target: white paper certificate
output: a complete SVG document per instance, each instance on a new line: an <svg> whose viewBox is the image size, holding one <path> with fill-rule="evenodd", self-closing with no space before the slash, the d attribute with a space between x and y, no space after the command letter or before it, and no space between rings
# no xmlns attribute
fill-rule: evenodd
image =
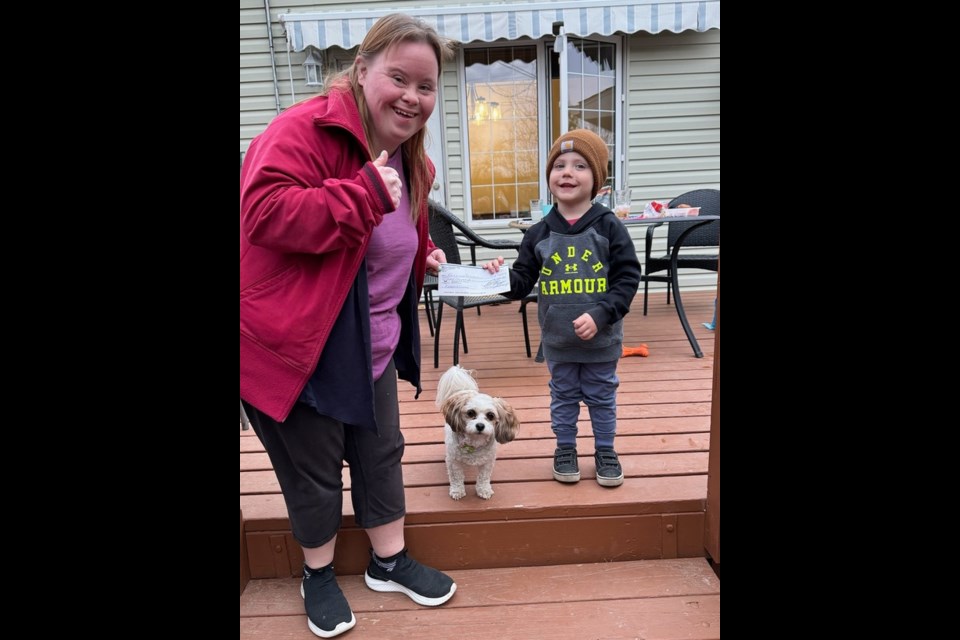
<svg viewBox="0 0 960 640"><path fill-rule="evenodd" d="M438 278L438 295L473 296L492 295L505 292L510 290L509 271L507 267L502 267L498 273L492 274L480 266L462 265L447 263L441 265Z"/></svg>

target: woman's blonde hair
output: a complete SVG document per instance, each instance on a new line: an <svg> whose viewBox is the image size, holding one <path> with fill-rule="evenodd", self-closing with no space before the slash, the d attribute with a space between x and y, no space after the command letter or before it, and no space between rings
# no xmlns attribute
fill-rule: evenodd
<svg viewBox="0 0 960 640"><path fill-rule="evenodd" d="M396 13L378 19L362 41L357 54L369 62L388 49L400 43L425 43L433 49L438 65L438 83L444 60L450 59L452 51L449 41L441 38L434 29L420 19L401 13ZM420 209L419 205L427 196L431 185L426 183L429 178L426 168L426 155L424 145L427 133L426 125L401 145L404 159L409 171L412 195L411 208L414 221L418 217ZM370 140L369 122L370 116L362 88L358 81L359 71L355 62L351 66L329 79L325 93L333 89L348 90L352 91L358 107L367 141ZM371 159L376 158L374 150L368 149Z"/></svg>

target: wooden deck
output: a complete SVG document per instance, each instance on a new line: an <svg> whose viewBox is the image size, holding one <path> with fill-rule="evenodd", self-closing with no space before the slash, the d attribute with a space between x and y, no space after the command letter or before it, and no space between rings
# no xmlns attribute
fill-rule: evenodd
<svg viewBox="0 0 960 640"><path fill-rule="evenodd" d="M358 621L355 628L342 637L369 640L396 640L400 638L427 638L467 640L526 640L546 638L553 640L615 639L715 639L720 637L720 581L703 558L547 566L516 569L450 570L459 590L447 604L434 610L420 607L402 594L386 594L369 591L360 575L338 576L338 581ZM299 591L300 579L253 580L241 597L240 637L246 640L309 639L315 637L307 628L303 606Z"/></svg>
<svg viewBox="0 0 960 640"><path fill-rule="evenodd" d="M642 293L625 321L625 346L649 345L650 357L624 357L619 367L617 448L626 478L621 488L601 488L594 480L592 433L586 408L582 408L578 449L582 481L568 486L552 480L553 435L550 429L547 367L525 356L518 302L465 313L469 353L460 355L460 365L474 370L483 392L508 399L522 422L518 439L501 447L493 476L494 497L485 501L475 496L469 469L467 496L458 502L448 498L441 417L434 404L436 381L452 360L452 314L445 312L439 369L432 369L432 339L422 318L424 348L423 395L415 401L412 387L400 381L400 412L407 445L403 463L407 501L407 543L415 558L451 573L460 585L456 597L439 610L424 610L402 596L386 598L363 587L361 575L368 561L368 539L355 525L349 498L344 501L345 514L335 561L342 586L358 617L359 638L408 637L402 629L449 638L444 626L455 620L458 637L530 638L549 628L551 638L620 637L719 637L719 582L703 556L714 349L713 333L699 324L712 319L715 291L685 292L684 303L705 357L695 359L672 305L666 306L663 292L651 295L649 316L642 316ZM302 556L290 533L283 500L266 454L252 431L240 432L241 573L252 579L241 596L241 637L314 637L307 631L297 588ZM535 349L539 339L535 305L530 305L531 339ZM493 604L508 607L515 615L489 614ZM614 626L596 627L597 615Z"/></svg>

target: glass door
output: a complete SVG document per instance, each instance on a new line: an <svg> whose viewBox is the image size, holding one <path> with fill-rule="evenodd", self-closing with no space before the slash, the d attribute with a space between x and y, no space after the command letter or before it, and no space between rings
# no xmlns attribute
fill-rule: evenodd
<svg viewBox="0 0 960 640"><path fill-rule="evenodd" d="M565 132L574 129L587 129L596 133L607 143L609 153L608 184L617 185L620 167L617 142L620 138L618 112L620 102L618 86L617 45L613 42L585 39L561 34L556 41L559 45L549 46L550 62L550 81L548 85L548 104L552 105L549 127L550 143Z"/></svg>
<svg viewBox="0 0 960 640"><path fill-rule="evenodd" d="M471 222L480 223L531 217L530 201L550 197L542 164L553 141L567 130L581 128L592 130L607 142L610 158L607 184L616 185L623 166L616 141L622 140L621 81L618 59L619 44L616 39L598 40L570 37L562 34L555 39L526 44L466 48L463 53L464 66L465 146L468 156L464 175L466 207Z"/></svg>

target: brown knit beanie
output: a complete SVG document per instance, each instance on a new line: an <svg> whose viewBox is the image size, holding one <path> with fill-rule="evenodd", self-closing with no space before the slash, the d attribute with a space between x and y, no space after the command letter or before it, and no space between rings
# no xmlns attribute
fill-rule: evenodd
<svg viewBox="0 0 960 640"><path fill-rule="evenodd" d="M570 130L558 138L550 149L546 170L547 181L549 185L550 172L557 158L562 152L575 151L585 158L592 170L594 183L591 198L595 197L607 178L608 150L606 144L597 134L585 129Z"/></svg>

